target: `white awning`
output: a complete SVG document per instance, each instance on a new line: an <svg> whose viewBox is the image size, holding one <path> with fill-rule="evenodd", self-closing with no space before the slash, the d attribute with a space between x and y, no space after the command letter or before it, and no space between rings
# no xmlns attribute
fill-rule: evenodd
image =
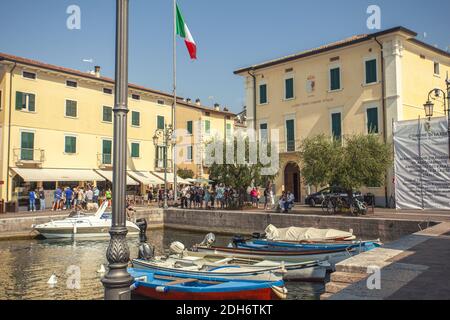
<svg viewBox="0 0 450 320"><path fill-rule="evenodd" d="M154 185L163 184L164 182L163 180L154 175L149 172L145 171L127 171L127 172L129 176L145 185Z"/></svg>
<svg viewBox="0 0 450 320"><path fill-rule="evenodd" d="M113 182L113 171L101 170L96 170L98 173L99 174L108 180L108 181ZM126 177L126 181L127 185L139 185L139 182L138 182L127 175Z"/></svg>
<svg viewBox="0 0 450 320"><path fill-rule="evenodd" d="M87 169L41 169L19 168L10 168L27 182L51 182L55 181L59 182L78 181L104 181L105 179L93 170Z"/></svg>
<svg viewBox="0 0 450 320"><path fill-rule="evenodd" d="M177 177L177 184L182 184L191 185L192 183L178 176ZM172 173L167 173L167 179L169 184L173 183L174 178L174 174ZM163 182L164 184L164 173L157 172L159 173L152 172L152 174L153 174L160 178Z"/></svg>

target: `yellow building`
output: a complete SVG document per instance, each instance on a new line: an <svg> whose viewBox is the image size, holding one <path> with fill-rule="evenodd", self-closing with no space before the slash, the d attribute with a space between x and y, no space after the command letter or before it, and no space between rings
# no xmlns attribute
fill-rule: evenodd
<svg viewBox="0 0 450 320"><path fill-rule="evenodd" d="M259 131L260 135L268 130L278 129L280 134L280 170L275 183L277 195L284 189L293 191L298 201L302 201L312 189L303 183L296 153L302 140L307 137L323 133L339 137L355 133L364 133L373 132L380 135L388 142L392 142L392 122L425 117L423 105L431 88L440 88L445 91L445 78L450 69L450 54L416 39L417 33L402 27L398 27L367 35L359 35L310 50L237 70L235 74L245 77L246 109L248 127ZM384 205L392 190L392 172L389 172L387 186L375 186L364 188L363 192L375 193L378 204ZM444 116L443 104L436 104L434 116Z"/></svg>
<svg viewBox="0 0 450 320"><path fill-rule="evenodd" d="M57 184L64 186L91 183L103 183L112 180L112 149L114 93L114 80L100 76L100 68L96 67L95 72L87 73L6 54L0 54L0 198L8 201L15 200L29 189L42 186L47 190L54 190ZM128 142L128 191L143 192L147 184L161 182L156 176L162 176L164 165L162 146L155 147L153 137L157 129L163 129L165 125L171 123L173 96L167 93L130 84L129 89ZM176 114L176 129L188 129L188 121L192 121L195 128L195 121L200 120L204 130L192 131L191 139L199 142L191 147L186 141L178 146L178 155L189 155L184 163L178 163L178 168L191 168L197 176L203 174L203 166L194 164L189 158L195 159L197 150L202 150L201 145L211 128L224 128L218 133L223 137L227 129L232 130L234 114L218 107L210 108L201 105L199 101L192 103L179 98ZM172 167L172 151L168 150L169 168Z"/></svg>

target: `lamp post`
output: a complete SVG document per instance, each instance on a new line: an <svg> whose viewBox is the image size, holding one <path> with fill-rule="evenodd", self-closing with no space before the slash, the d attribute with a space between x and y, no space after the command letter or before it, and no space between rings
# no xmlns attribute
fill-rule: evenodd
<svg viewBox="0 0 450 320"><path fill-rule="evenodd" d="M125 202L126 171L127 161L127 139L128 87L128 16L129 0L116 0L116 46L115 89L114 124L114 148L113 187L114 194L112 205L112 225L109 232L111 237L108 249L106 254L109 264L109 268L108 272L102 280L105 290L105 300L129 300L131 296L130 284L131 286L133 279L127 271L130 253L126 239L127 231L126 225Z"/></svg>
<svg viewBox="0 0 450 320"><path fill-rule="evenodd" d="M168 166L167 161L167 157L169 144L173 146L175 144L175 140L173 138L173 129L172 125L165 125L165 129L157 129L153 138L153 142L156 147L161 146L159 142L162 138L163 142L162 146L164 149L164 153L163 157L164 165L164 203L163 205L164 209L168 209L167 196L167 189L168 184L167 179L167 168ZM174 186L175 191L177 186Z"/></svg>
<svg viewBox="0 0 450 320"><path fill-rule="evenodd" d="M447 122L448 132L448 139L449 159L450 157L450 80L447 72L447 76L445 81L446 85L446 91L439 88L434 89L429 92L427 101L424 105L425 114L430 120L433 115L434 110L434 104L431 100L433 94L435 99L443 95L444 111L447 115L447 119L448 123Z"/></svg>

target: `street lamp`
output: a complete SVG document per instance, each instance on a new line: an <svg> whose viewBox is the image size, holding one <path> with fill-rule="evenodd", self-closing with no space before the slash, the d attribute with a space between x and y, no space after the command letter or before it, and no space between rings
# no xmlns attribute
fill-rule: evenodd
<svg viewBox="0 0 450 320"><path fill-rule="evenodd" d="M173 131L172 125L165 125L165 129L157 129L153 137L153 142L156 148L159 147L163 147L164 151L163 157L164 165L164 209L168 209L167 196L168 196L167 191L168 187L167 176L167 152L169 145L172 146L175 144L175 140L173 136L174 132ZM162 145L159 143L162 138ZM176 186L174 188L176 191Z"/></svg>
<svg viewBox="0 0 450 320"><path fill-rule="evenodd" d="M112 204L112 224L109 232L111 237L108 249L106 254L109 265L109 270L102 280L105 289L104 296L105 300L131 300L131 291L130 286L134 280L127 271L130 254L126 238L127 232L126 224L125 201L126 172L127 160L127 124L128 102L128 18L129 0L116 0L116 18L115 91L114 120L113 188L114 194Z"/></svg>
<svg viewBox="0 0 450 320"><path fill-rule="evenodd" d="M447 72L447 76L445 81L446 85L446 91L439 88L436 88L430 91L428 95L428 99L424 106L426 116L430 119L433 115L433 111L434 105L431 101L431 96L433 93L435 99L443 95L444 113L447 113L448 141L449 159L450 157L450 80Z"/></svg>

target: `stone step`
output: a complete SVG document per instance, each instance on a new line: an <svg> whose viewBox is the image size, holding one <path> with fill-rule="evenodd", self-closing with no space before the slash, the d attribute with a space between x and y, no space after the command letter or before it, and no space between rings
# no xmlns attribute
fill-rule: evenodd
<svg viewBox="0 0 450 320"><path fill-rule="evenodd" d="M348 287L351 284L346 283L330 282L328 282L325 286L325 293L329 293L333 294L339 292L344 289Z"/></svg>
<svg viewBox="0 0 450 320"><path fill-rule="evenodd" d="M332 296L334 295L331 293L324 293L320 295L320 300L327 300Z"/></svg>
<svg viewBox="0 0 450 320"><path fill-rule="evenodd" d="M351 284L365 279L368 275L369 274L357 273L341 272L337 271L332 273L331 272L330 280L331 282L344 283Z"/></svg>

